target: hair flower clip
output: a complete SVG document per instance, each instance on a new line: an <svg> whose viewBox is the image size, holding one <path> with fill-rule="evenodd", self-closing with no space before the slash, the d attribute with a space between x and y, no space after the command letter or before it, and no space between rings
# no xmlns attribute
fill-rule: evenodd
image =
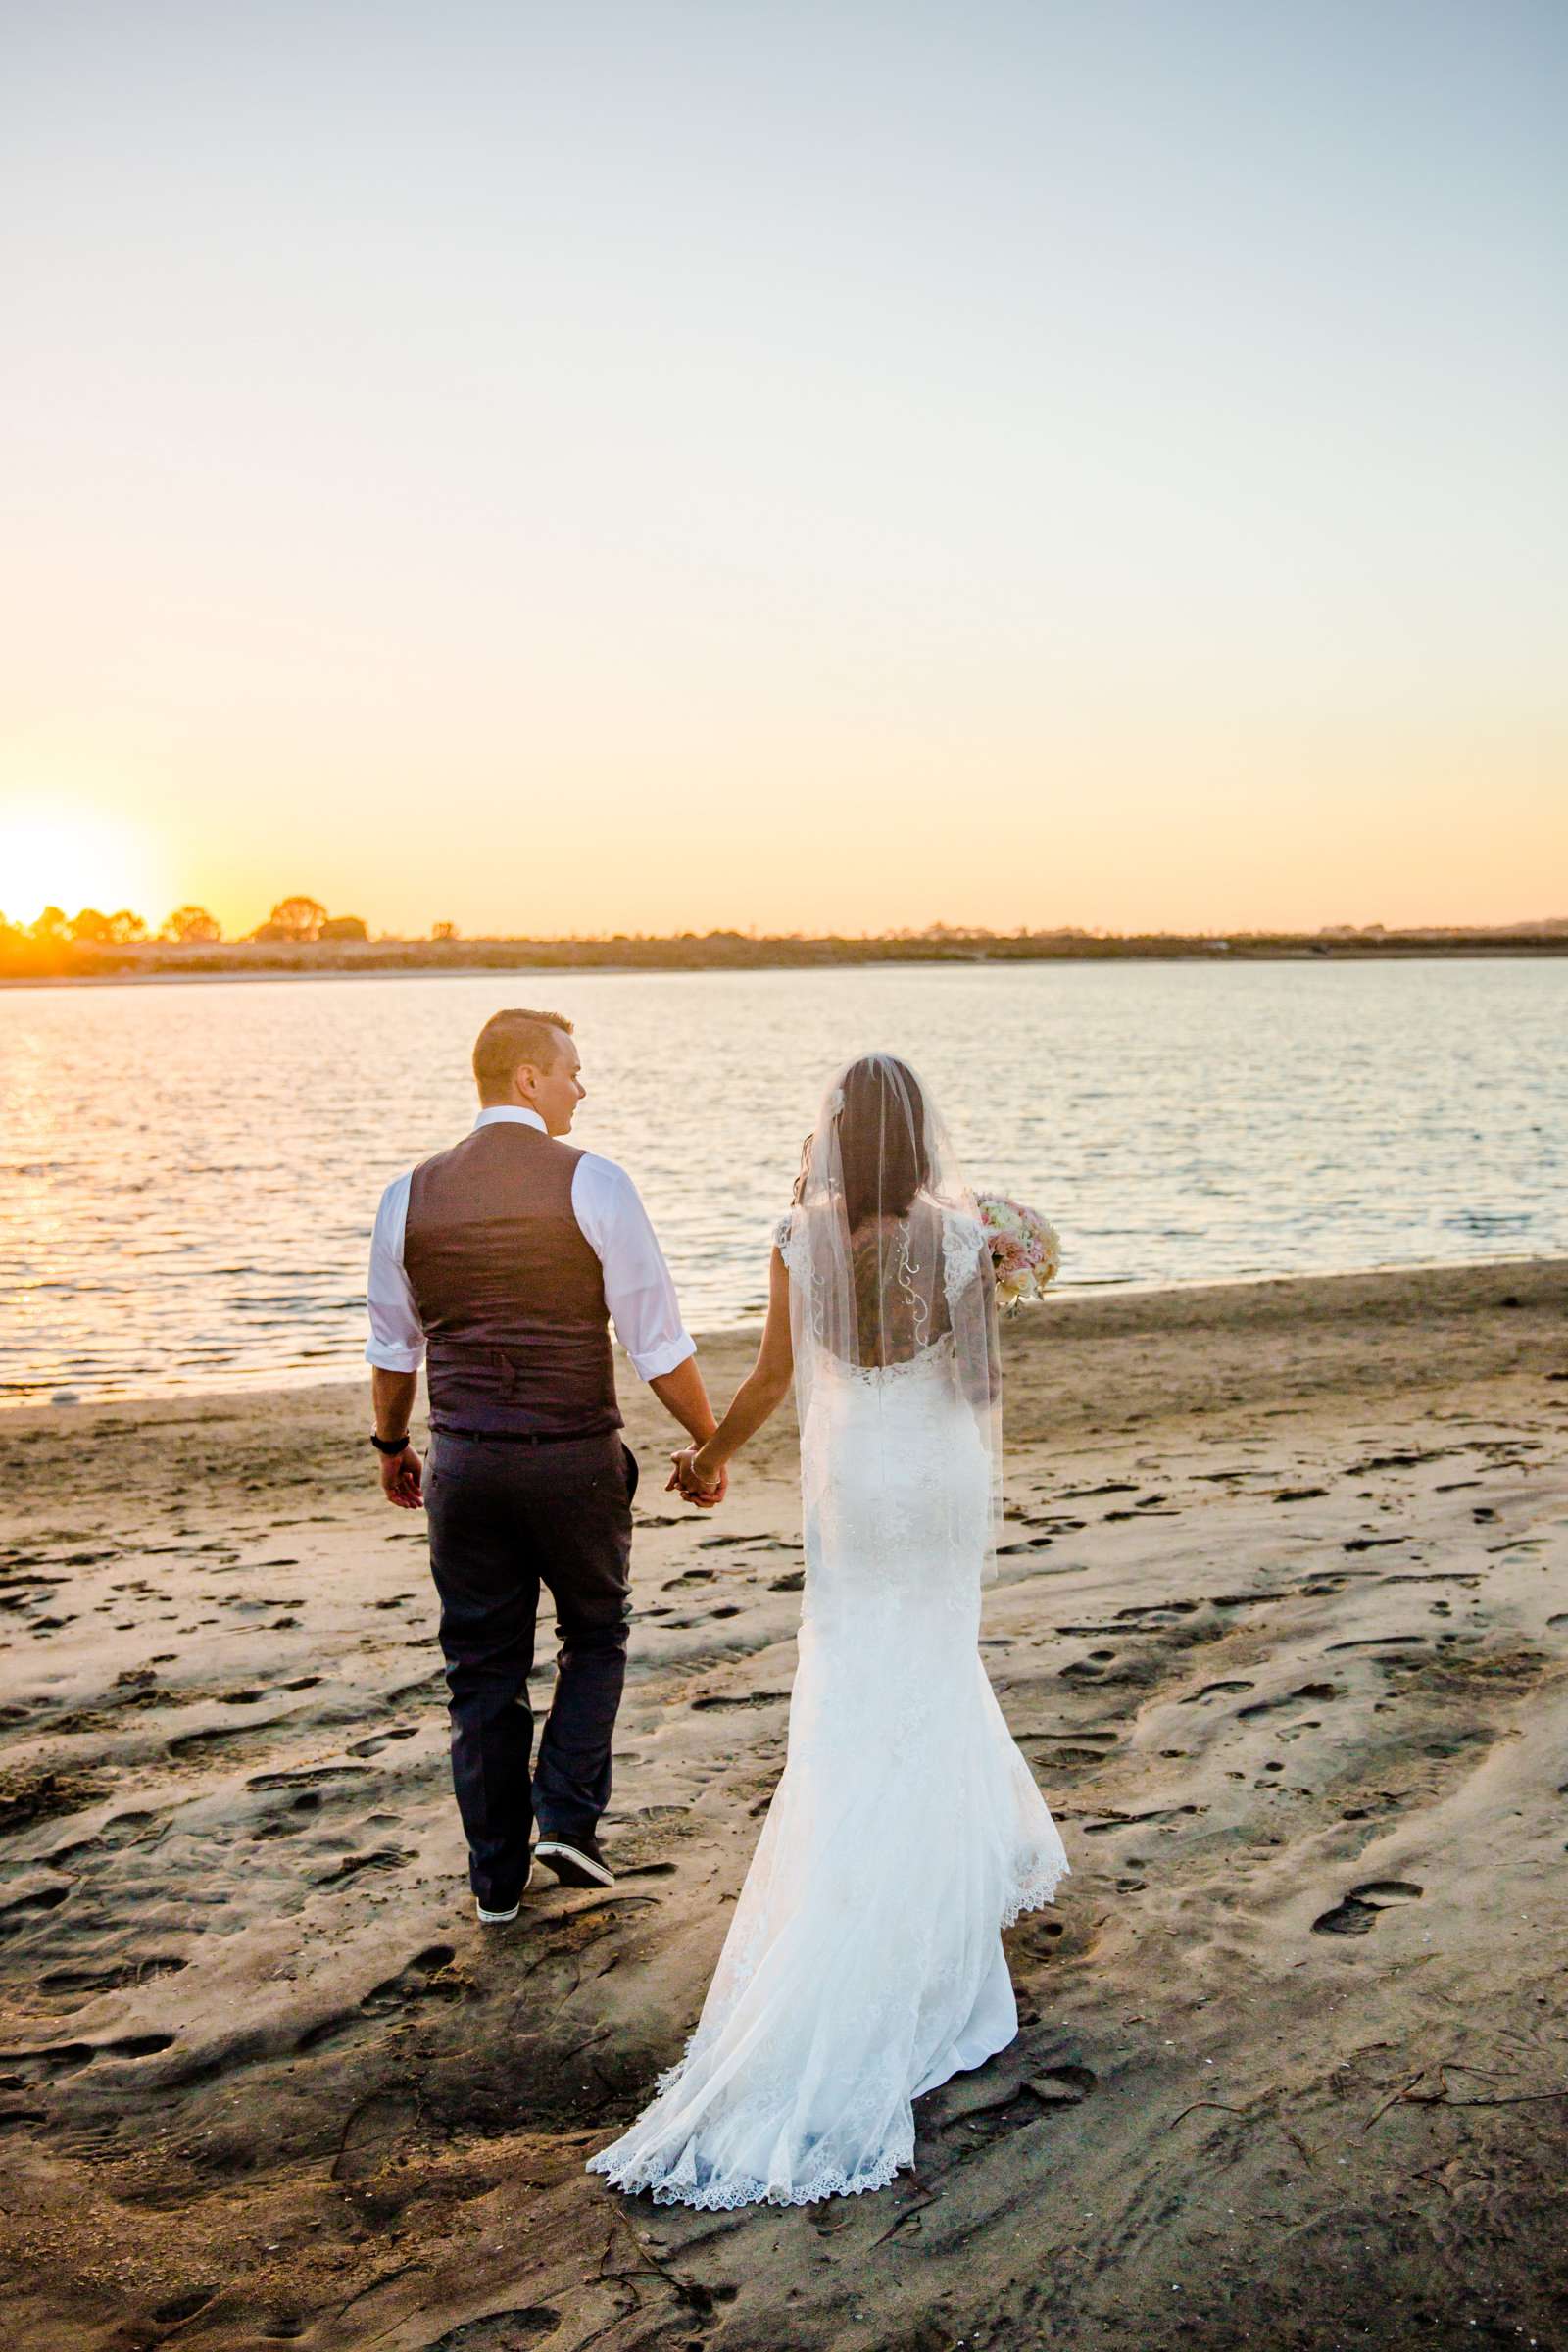
<svg viewBox="0 0 1568 2352"><path fill-rule="evenodd" d="M836 1086L826 1099L824 1106L824 1115L829 1118L837 1116L845 1107L845 1095L842 1086Z"/></svg>

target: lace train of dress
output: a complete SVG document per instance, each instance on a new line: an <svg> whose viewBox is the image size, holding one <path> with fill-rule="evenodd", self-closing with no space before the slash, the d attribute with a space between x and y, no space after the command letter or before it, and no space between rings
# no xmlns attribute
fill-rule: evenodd
<svg viewBox="0 0 1568 2352"><path fill-rule="evenodd" d="M1069 1868L1059 1833L1004 1722L979 1654L980 1563L990 1503L984 1452L940 1341L906 1362L845 1373L810 1409L832 1410L832 1445L803 1444L804 1487L807 1575L786 1758L695 2034L637 2121L587 2164L628 2194L649 2188L656 2201L720 2210L758 2201L792 2205L884 2186L914 2158L913 2099L1008 2045L1018 2025L1000 1929L1047 1902Z"/></svg>

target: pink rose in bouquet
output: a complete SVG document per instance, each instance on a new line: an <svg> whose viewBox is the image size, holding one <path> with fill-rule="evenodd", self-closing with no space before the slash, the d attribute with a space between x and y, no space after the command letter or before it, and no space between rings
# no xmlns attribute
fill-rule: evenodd
<svg viewBox="0 0 1568 2352"><path fill-rule="evenodd" d="M1054 1227L1038 1211L999 1194L978 1194L977 1208L991 1252L999 1299L1009 1314L1027 1300L1040 1298L1059 1271L1062 1248Z"/></svg>

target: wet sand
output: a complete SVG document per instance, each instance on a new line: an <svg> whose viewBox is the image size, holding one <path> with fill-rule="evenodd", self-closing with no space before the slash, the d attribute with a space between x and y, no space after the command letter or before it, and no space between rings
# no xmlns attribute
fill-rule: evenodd
<svg viewBox="0 0 1568 2352"><path fill-rule="evenodd" d="M466 1894L421 1527L379 1502L360 1385L0 1418L4 1706L0 1722L0 2264L10 2352L296 2344L391 2352L975 2351L1568 2344L1568 1263L1534 1263L1058 1300L1008 1328L1008 1548L986 1609L986 1658L1004 1712L1062 1828L1073 1875L1006 1938L1024 2024L1012 2049L916 2104L917 2169L875 2196L713 2217L621 2198L581 2167L638 2108L690 2031L783 1753L801 1566L795 1442L785 1415L740 1464L725 1512L695 1520L661 1492L665 1424L623 1371L629 1436L642 1458L632 1657L606 1844L619 1881L607 1896L535 1884L514 1928L481 1932ZM704 1348L710 1388L726 1397L752 1347L732 1337Z"/></svg>

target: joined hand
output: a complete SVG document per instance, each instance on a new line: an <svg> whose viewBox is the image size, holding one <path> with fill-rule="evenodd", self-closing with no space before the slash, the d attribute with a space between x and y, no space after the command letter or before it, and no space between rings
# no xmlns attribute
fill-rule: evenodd
<svg viewBox="0 0 1568 2352"><path fill-rule="evenodd" d="M676 1492L685 1499L704 1509L710 1509L722 1500L727 1490L727 1470L721 1467L713 1483L704 1483L694 1471L694 1457L700 1449L695 1443L671 1454L672 1470L665 1492Z"/></svg>

